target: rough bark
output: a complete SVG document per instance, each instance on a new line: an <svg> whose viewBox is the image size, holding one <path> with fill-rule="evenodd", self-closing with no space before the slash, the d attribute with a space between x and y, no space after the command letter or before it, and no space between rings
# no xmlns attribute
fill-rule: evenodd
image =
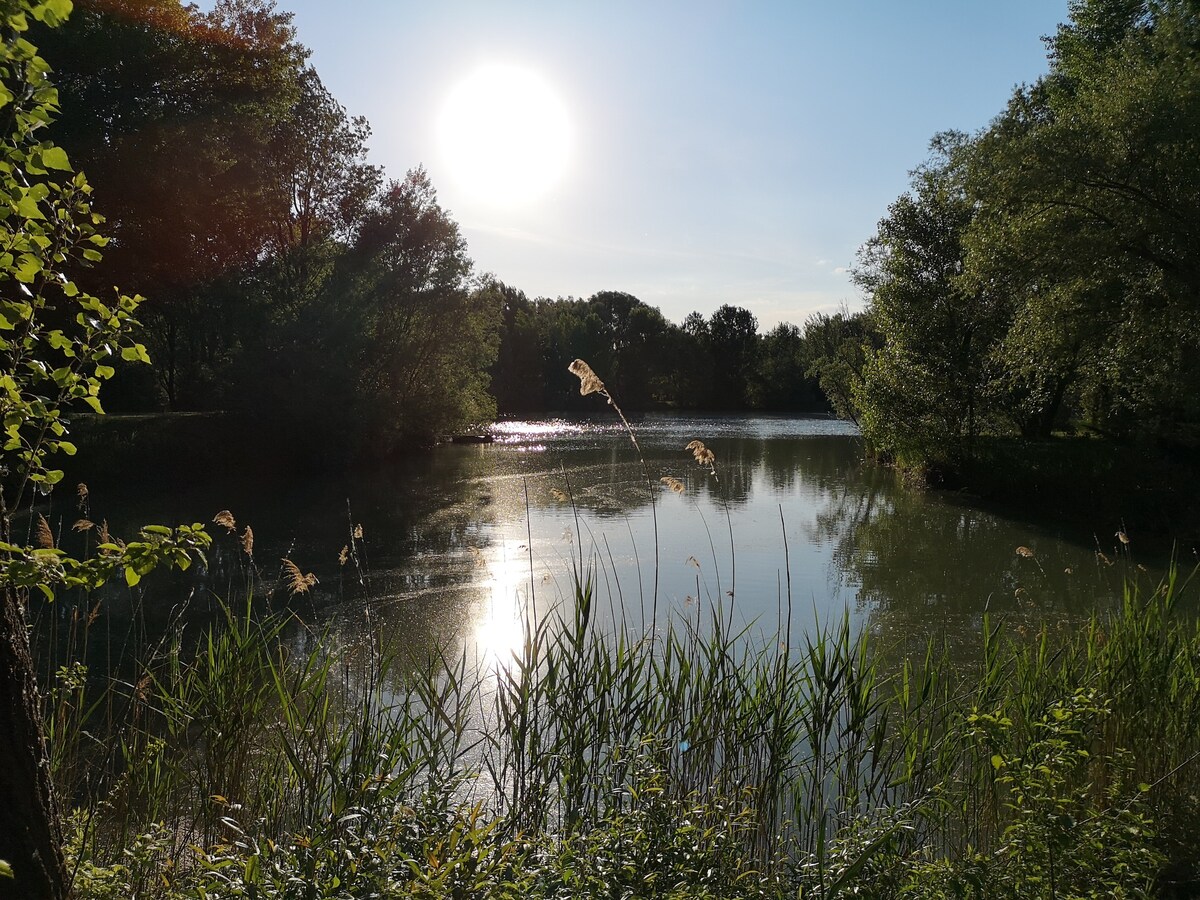
<svg viewBox="0 0 1200 900"><path fill-rule="evenodd" d="M0 900L63 900L67 893L66 869L62 851L62 831L54 796L25 618L20 599L14 589L4 588L0 613L0 858L10 863L16 879L0 878Z"/></svg>

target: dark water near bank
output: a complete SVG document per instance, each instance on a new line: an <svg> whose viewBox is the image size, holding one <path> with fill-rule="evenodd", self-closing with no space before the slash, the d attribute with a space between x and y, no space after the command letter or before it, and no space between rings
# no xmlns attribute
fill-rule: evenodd
<svg viewBox="0 0 1200 900"><path fill-rule="evenodd" d="M592 575L598 618L623 617L635 624L656 616L705 616L714 605L759 634L788 633L797 645L816 622L834 623L845 614L895 648L915 648L933 634L973 643L985 612L1021 627L1074 620L1119 596L1123 576L1155 561L1137 558L1137 536L1126 546L1113 535L1121 523L1099 522L1087 532L1001 518L952 495L914 491L899 484L894 473L863 461L861 442L850 425L826 419L653 415L635 423L646 468L620 425L606 418L500 423L492 445L446 446L373 471L289 481L228 478L162 487L149 477L91 486L90 515L127 539L140 524L207 521L224 508L255 533L254 558L262 588L347 642L375 632L395 646L418 650L451 642L503 660L520 636L521 617L570 601L575 568ZM213 605L205 590L236 603L245 598L233 535L222 535L205 575L157 579L132 592L122 586L104 599L121 639L144 644L190 594L190 622L202 621ZM278 584L279 560L284 554L320 579L310 598L290 599ZM716 455L716 476L696 464L684 445L702 439ZM339 553L361 524L358 561L338 564ZM663 475L681 479L687 490L676 494L659 482ZM53 514L67 521L75 514L64 495ZM121 630L135 606L146 624Z"/></svg>

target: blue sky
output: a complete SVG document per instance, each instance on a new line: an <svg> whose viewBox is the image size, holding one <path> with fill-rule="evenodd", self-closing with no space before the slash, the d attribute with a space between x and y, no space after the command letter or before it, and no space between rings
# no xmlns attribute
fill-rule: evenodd
<svg viewBox="0 0 1200 900"><path fill-rule="evenodd" d="M1000 111L1015 85L1034 80L1047 69L1042 37L1067 17L1067 0L847 0L836 2L520 2L365 0L340 5L324 0L280 0L279 7L294 12L296 27L326 85L352 114L365 115L372 123L371 158L396 179L416 165L426 166L444 206L460 224L477 267L534 296L588 296L599 290L627 290L677 322L693 309L707 315L726 302L754 311L762 328L863 302L846 271L892 201L907 188L908 172L926 158L929 139L941 129L978 130ZM559 97L571 121L572 149L563 177L541 200L516 208L488 205L463 189L447 170L436 125L449 92L465 75L485 62L518 65L536 73Z"/></svg>

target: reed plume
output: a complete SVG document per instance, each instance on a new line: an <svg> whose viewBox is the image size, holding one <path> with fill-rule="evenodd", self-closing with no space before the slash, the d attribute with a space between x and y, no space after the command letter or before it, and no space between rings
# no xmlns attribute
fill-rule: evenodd
<svg viewBox="0 0 1200 900"><path fill-rule="evenodd" d="M234 517L229 510L223 510L215 514L212 521L224 527L231 532L236 531L236 522Z"/></svg>
<svg viewBox="0 0 1200 900"><path fill-rule="evenodd" d="M36 528L36 538L39 547L45 549L51 549L55 547L55 543L53 533L45 516L39 513Z"/></svg>
<svg viewBox="0 0 1200 900"><path fill-rule="evenodd" d="M696 462L699 465L708 467L711 475L717 476L715 465L715 455L713 451L705 446L704 442L697 440L693 440L686 445L685 449L691 451Z"/></svg>
<svg viewBox="0 0 1200 900"><path fill-rule="evenodd" d="M292 595L306 593L313 586L318 583L318 578L311 572L306 574L291 560L285 557L281 560L284 578L289 590Z"/></svg>
<svg viewBox="0 0 1200 900"><path fill-rule="evenodd" d="M606 397L609 403L615 405L603 382L583 359L575 359L568 368L571 373L576 375L581 380L580 393L585 396L594 393L599 393Z"/></svg>
<svg viewBox="0 0 1200 900"><path fill-rule="evenodd" d="M680 494L685 493L686 489L686 485L681 480L671 476L664 476L660 478L660 482L673 492Z"/></svg>

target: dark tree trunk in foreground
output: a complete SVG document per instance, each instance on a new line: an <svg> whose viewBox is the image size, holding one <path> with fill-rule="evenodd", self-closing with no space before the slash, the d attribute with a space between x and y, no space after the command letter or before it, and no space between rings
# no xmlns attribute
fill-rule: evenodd
<svg viewBox="0 0 1200 900"><path fill-rule="evenodd" d="M62 849L62 834L52 787L24 613L15 590L4 588L0 616L0 858L10 863L16 879L0 878L0 900L62 900L66 895L66 875Z"/></svg>

